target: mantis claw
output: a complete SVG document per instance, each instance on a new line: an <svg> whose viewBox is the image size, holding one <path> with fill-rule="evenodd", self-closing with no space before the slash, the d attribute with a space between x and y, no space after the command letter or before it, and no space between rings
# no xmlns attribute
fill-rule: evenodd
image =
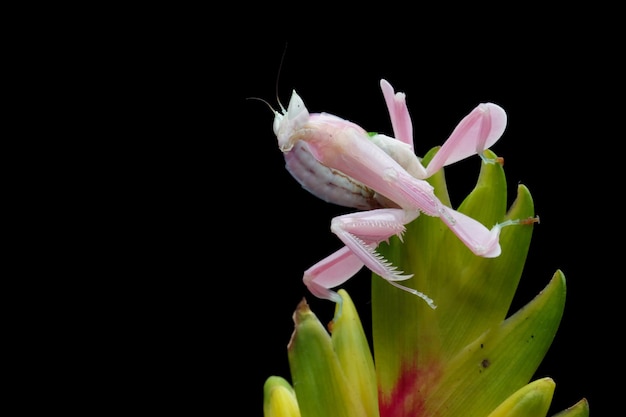
<svg viewBox="0 0 626 417"><path fill-rule="evenodd" d="M414 289L404 286L393 281L388 281L389 283L398 288L417 296L421 298L427 303L430 308L435 309L437 308L437 306L432 298L429 297L423 293Z"/></svg>
<svg viewBox="0 0 626 417"><path fill-rule="evenodd" d="M502 166L504 165L504 158L500 157L493 158L489 158L483 154L485 153L483 152L478 153L478 154L483 162L483 163L488 164L498 164Z"/></svg>

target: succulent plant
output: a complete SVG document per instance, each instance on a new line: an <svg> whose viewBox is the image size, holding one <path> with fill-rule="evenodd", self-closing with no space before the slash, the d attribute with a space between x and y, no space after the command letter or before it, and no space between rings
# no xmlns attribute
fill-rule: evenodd
<svg viewBox="0 0 626 417"><path fill-rule="evenodd" d="M269 376L264 387L264 417L545 417L549 410L556 383L549 377L532 379L552 342L560 323L566 299L566 280L562 270L555 271L543 290L519 310L508 315L525 264L534 226L532 222L504 228L500 234L501 255L493 259L475 256L438 219L422 215L409 224L401 240L395 236L379 246L378 252L412 277L402 283L431 297L437 306L434 310L422 299L391 285L376 274L372 274L371 293L373 354L353 301L344 289L337 291L343 300L341 311L336 307L334 320L325 327L303 299L294 312L295 327L287 348L291 377ZM487 163L483 160L477 184L456 210L478 220L488 227L512 219L535 217L532 195L524 185L518 185L516 199L508 207L506 178L502 164ZM444 168L428 179L439 199L451 208ZM589 406L585 398L552 417L589 417ZM440 148L433 148L423 159L427 163ZM485 154L492 161L498 157L488 149Z"/></svg>

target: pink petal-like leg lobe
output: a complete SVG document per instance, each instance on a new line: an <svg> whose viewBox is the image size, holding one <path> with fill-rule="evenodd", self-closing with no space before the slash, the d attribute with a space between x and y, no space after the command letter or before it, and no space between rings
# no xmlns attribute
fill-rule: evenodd
<svg viewBox="0 0 626 417"><path fill-rule="evenodd" d="M450 136L435 155L426 168L429 176L433 174L443 167L466 158L477 154L482 156L483 152L494 144L502 135L506 127L507 117L503 109L497 105L492 103L483 103L478 106L459 123Z"/></svg>
<svg viewBox="0 0 626 417"><path fill-rule="evenodd" d="M383 79L381 79L380 84L389 113L392 126L395 138L409 145L412 150L414 146L413 137L413 131L411 119L407 108L405 94L403 93L395 93L393 88L390 83Z"/></svg>
<svg viewBox="0 0 626 417"><path fill-rule="evenodd" d="M342 300L338 294L330 289L340 285L356 274L365 264L347 247L343 247L334 253L315 264L304 272L303 281L311 293L320 298L330 300L340 304Z"/></svg>

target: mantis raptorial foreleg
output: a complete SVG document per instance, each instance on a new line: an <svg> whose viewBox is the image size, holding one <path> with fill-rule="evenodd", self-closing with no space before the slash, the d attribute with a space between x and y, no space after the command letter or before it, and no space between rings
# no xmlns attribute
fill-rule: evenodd
<svg viewBox="0 0 626 417"><path fill-rule="evenodd" d="M313 294L321 298L325 298L337 302L341 302L341 298L333 291L329 289L341 284L354 275L364 266L399 288L412 293L421 297L430 305L434 307L434 301L420 292L402 285L395 282L411 278L413 274L405 274L381 256L376 250L377 245L395 235L401 239L405 230L405 226L419 215L418 211L408 211L401 209L379 209L335 217L331 224L331 229L346 246L307 270L304 274L304 282Z"/></svg>

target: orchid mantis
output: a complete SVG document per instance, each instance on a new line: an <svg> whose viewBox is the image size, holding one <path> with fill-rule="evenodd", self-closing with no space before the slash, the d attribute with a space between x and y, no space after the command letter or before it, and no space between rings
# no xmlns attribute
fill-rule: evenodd
<svg viewBox="0 0 626 417"><path fill-rule="evenodd" d="M432 187L425 179L447 165L477 154L490 163L482 153L497 141L505 131L507 116L503 109L492 102L480 104L461 121L428 165L424 167L413 151L412 123L408 112L404 93L395 93L393 88L384 78L380 83L391 121L394 137L378 134L372 135L356 124L327 113L309 113L299 95L293 90L287 109L275 112L273 129L285 158L287 171L309 192L328 202L365 211L338 216L331 220L331 230L346 246L304 271L303 282L316 297L341 303L341 297L330 289L345 282L365 266L395 286L418 296L435 309L435 302L424 293L398 283L413 276L399 270L376 251L377 245L395 235L401 238L406 225L422 214L439 217L474 254L487 258L498 257L501 251L499 240L500 228L518 221L510 221L496 225L490 230L479 222L443 204L435 195Z"/></svg>

